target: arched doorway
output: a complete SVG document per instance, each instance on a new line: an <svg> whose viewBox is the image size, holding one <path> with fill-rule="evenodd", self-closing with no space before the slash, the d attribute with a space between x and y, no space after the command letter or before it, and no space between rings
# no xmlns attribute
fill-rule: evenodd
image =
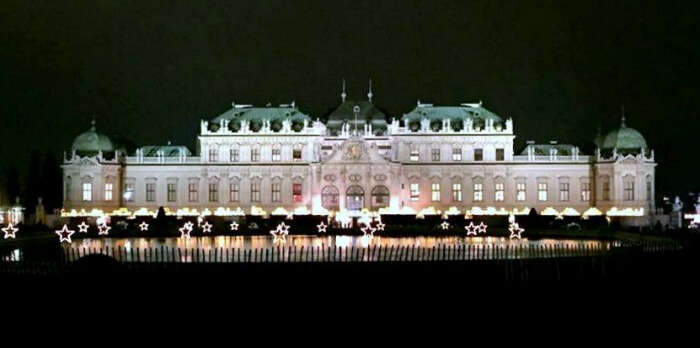
<svg viewBox="0 0 700 348"><path fill-rule="evenodd" d="M325 209L332 210L339 210L339 192L337 188L331 185L323 187L321 194L322 198L322 205Z"/></svg>
<svg viewBox="0 0 700 348"><path fill-rule="evenodd" d="M386 207L389 205L390 190L386 186L382 185L378 185L373 188L371 192L372 200L372 209Z"/></svg>
<svg viewBox="0 0 700 348"><path fill-rule="evenodd" d="M362 187L358 185L353 185L347 188L346 195L346 209L351 210L358 211L364 209L364 191Z"/></svg>

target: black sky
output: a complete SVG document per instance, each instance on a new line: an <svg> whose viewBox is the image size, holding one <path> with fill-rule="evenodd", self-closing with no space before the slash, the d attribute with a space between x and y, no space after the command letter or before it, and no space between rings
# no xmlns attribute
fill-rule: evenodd
<svg viewBox="0 0 700 348"><path fill-rule="evenodd" d="M346 77L350 98L365 98L368 77L374 78L375 103L397 118L413 108L417 100L445 105L482 100L491 111L514 118L518 144L530 139L542 142L553 140L585 146L595 137L599 123L605 131L619 124L621 104L625 106L628 125L641 131L657 153L659 193L699 189L695 173L687 168L698 146L698 97L700 90L698 5L691 3L618 1L249 1L73 1L3 1L0 7L0 102L1 171L16 165L25 174L30 152L51 150L58 153L68 149L74 136L87 129L94 114L101 132L126 137L139 145L162 144L169 140L194 148L200 117L213 117L226 110L232 101L256 104L296 102L302 110L317 118L338 104L341 79Z"/></svg>

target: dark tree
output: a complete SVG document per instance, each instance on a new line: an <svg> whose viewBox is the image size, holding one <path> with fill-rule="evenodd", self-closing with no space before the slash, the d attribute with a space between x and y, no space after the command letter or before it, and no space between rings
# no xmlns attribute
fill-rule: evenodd
<svg viewBox="0 0 700 348"><path fill-rule="evenodd" d="M35 209L42 186L43 179L45 179L44 175L42 175L40 165L40 156L37 151L32 151L30 158L30 162L28 175L26 177L25 187L22 204L25 206L27 213L34 213Z"/></svg>
<svg viewBox="0 0 700 348"><path fill-rule="evenodd" d="M43 200L44 207L47 213L51 213L55 209L62 207L62 174L60 166L55 156L51 152L45 153L42 171L43 176L42 185L40 196Z"/></svg>
<svg viewBox="0 0 700 348"><path fill-rule="evenodd" d="M21 192L19 175L16 167L9 167L7 174L5 188L6 186L7 198L8 202L6 203L14 204L16 197L19 197Z"/></svg>

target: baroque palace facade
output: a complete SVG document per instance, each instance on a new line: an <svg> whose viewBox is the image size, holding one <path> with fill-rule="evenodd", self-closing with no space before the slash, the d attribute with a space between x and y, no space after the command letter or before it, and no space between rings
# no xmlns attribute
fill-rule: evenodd
<svg viewBox="0 0 700 348"><path fill-rule="evenodd" d="M64 195L64 212L152 212L163 206L170 212L188 210L207 211L270 212L282 210L290 212L323 214L332 211L356 212L365 208L390 213L414 214L429 211L494 214L513 212L525 214L532 208L543 214L577 215L645 216L654 211L654 157L642 135L622 122L620 127L595 140L597 149L593 155L583 155L577 146L557 143L539 144L529 142L520 153L514 151L514 123L487 110L481 103L440 106L418 102L417 106L399 119L389 118L373 104L371 90L366 101L350 101L343 90L342 102L323 122L304 113L294 104L260 107L233 103L231 108L214 119L201 121L196 155L183 145L144 146L129 155L93 127L76 138L63 163Z"/></svg>

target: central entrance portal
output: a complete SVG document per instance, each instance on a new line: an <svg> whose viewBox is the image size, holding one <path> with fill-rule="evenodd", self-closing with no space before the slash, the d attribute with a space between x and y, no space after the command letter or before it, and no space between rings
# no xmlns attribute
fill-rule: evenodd
<svg viewBox="0 0 700 348"><path fill-rule="evenodd" d="M353 211L361 211L364 207L364 190L361 186L353 185L347 188L346 195L346 206L348 210Z"/></svg>

